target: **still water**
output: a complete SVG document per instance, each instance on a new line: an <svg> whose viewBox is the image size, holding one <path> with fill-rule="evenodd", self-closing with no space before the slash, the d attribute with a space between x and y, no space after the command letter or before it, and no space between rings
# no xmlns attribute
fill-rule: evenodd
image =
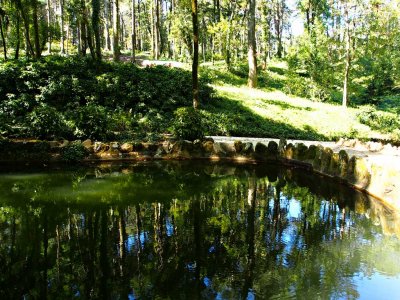
<svg viewBox="0 0 400 300"><path fill-rule="evenodd" d="M400 299L400 222L397 213L364 195L305 172L268 165L237 165L152 162L127 165L105 165L81 168L20 171L3 170L0 174L0 299L7 299L100 299L381 299Z"/></svg>

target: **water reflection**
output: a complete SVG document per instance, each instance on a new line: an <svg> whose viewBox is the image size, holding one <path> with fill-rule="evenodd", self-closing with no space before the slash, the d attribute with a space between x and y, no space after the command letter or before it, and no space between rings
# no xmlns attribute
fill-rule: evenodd
<svg viewBox="0 0 400 300"><path fill-rule="evenodd" d="M125 166L110 165L75 170L22 173L16 172L3 173L0 177L0 299L89 298L122 299L195 299L202 298L215 299L298 298L302 299L375 298L384 294L393 298L400 295L400 263L399 220L398 215L376 201L371 201L364 195L303 172L266 165L259 166L170 163L153 163Z"/></svg>

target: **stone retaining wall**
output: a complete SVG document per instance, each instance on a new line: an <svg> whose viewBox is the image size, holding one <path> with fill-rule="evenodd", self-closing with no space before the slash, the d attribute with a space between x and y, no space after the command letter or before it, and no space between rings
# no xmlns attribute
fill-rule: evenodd
<svg viewBox="0 0 400 300"><path fill-rule="evenodd" d="M88 161L139 160L168 159L184 160L190 159L231 160L246 162L275 162L304 168L333 178L339 181L353 186L383 200L396 209L400 209L400 175L399 166L380 162L361 155L349 155L350 151L341 150L336 153L330 148L319 145L305 145L304 143L288 144L285 140L271 141L267 144L258 142L255 146L250 142L242 142L238 140L234 142L215 142L210 138L202 141L198 140L194 142L169 140L159 143L122 143L113 142L109 143L86 141L81 142L57 141L46 142L38 141L0 141L0 148L1 162L5 163L16 162L39 162L46 163L67 160L63 155L65 149L73 145L77 145L84 150L84 157L77 157L77 160Z"/></svg>

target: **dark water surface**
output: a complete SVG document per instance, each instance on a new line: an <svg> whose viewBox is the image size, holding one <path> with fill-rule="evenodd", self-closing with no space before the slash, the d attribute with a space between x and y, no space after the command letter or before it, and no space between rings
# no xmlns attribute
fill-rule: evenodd
<svg viewBox="0 0 400 300"><path fill-rule="evenodd" d="M400 299L400 222L397 214L375 200L370 200L367 196L303 171L287 169L269 165L236 165L152 162L127 165L109 165L61 170L1 171L0 176L0 299L88 299L313 299Z"/></svg>

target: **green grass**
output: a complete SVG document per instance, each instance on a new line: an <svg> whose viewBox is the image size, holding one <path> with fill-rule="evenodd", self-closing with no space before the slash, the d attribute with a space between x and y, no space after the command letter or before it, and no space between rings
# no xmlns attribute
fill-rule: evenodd
<svg viewBox="0 0 400 300"><path fill-rule="evenodd" d="M358 115L363 111L363 107L351 107L344 109L339 104L317 102L287 94L284 88L288 79L286 75L287 68L284 62L275 62L270 64L268 69L260 72L258 80L259 84L259 89L247 89L246 67L237 67L229 70L222 64L218 64L201 68L201 74L211 80L213 87L216 91L216 99L211 105L207 105L205 109L209 115L221 116L216 121L225 124L224 132L219 133L230 135L244 135L262 137L279 137L315 140L336 140L342 137L365 139L390 139L390 135L384 130L373 130L359 121ZM386 111L393 111L395 104L391 103ZM398 103L396 98L390 98L394 102Z"/></svg>

